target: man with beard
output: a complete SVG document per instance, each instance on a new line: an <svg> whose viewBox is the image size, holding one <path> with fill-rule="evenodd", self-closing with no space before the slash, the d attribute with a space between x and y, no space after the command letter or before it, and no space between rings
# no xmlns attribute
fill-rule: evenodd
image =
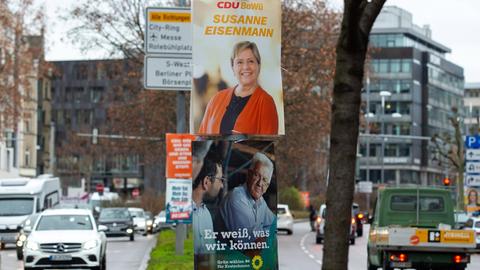
<svg viewBox="0 0 480 270"><path fill-rule="evenodd" d="M194 248L195 254L202 254L210 252L206 249L206 244L211 244L215 243L214 239L206 236L213 231L213 224L211 215L204 202L205 201L211 200L216 198L223 187L224 181L221 164L207 158L203 161L203 165L193 183L193 191L192 195L193 203L193 219L194 241Z"/></svg>

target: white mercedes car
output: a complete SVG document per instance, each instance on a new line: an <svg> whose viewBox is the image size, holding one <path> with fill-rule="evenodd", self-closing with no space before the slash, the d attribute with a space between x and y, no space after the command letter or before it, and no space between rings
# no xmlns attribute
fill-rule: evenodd
<svg viewBox="0 0 480 270"><path fill-rule="evenodd" d="M100 225L98 229L92 214L90 210L80 209L51 209L43 212L38 218L31 233L25 242L23 251L24 255L24 269L67 268L86 268L102 270L106 268L106 237L103 231L107 230L106 226Z"/></svg>

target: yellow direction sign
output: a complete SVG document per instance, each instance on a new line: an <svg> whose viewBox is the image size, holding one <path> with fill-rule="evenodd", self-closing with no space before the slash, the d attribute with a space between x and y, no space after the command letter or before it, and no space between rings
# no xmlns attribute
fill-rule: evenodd
<svg viewBox="0 0 480 270"><path fill-rule="evenodd" d="M146 8L146 23L145 50L146 54L161 54L192 55L192 36L191 13L189 8Z"/></svg>

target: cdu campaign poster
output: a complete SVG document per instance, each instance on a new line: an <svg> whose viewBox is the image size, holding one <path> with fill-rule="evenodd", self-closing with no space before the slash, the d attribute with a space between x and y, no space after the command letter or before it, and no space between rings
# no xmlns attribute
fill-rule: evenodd
<svg viewBox="0 0 480 270"><path fill-rule="evenodd" d="M285 135L284 120L284 111L281 69L281 0L232 1L197 0L192 2L193 48L193 90L191 94L191 102L190 133L204 135L227 135L238 134L261 135Z"/></svg>
<svg viewBox="0 0 480 270"><path fill-rule="evenodd" d="M277 202L277 183L275 173L275 159L273 141L247 141L237 142L221 140L208 140L206 141L194 141L192 147L192 185L194 252L195 259L194 268L198 270L223 269L278 269L277 240L276 236L277 220L276 214Z"/></svg>
<svg viewBox="0 0 480 270"><path fill-rule="evenodd" d="M464 190L465 194L464 198L465 202L465 209L468 214L472 214L476 212L480 211L480 200L479 195L480 191L480 187L474 186L464 186Z"/></svg>

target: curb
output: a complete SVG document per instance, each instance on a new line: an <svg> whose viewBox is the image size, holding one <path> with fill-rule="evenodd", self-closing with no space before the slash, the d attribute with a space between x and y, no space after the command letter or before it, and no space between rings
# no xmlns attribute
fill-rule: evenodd
<svg viewBox="0 0 480 270"><path fill-rule="evenodd" d="M154 247L156 246L158 238L158 234L155 234L154 236L154 240L152 241L151 242L150 246L148 246L145 254L143 258L140 267L137 269L140 270L146 270L148 266L148 263L150 258L150 254Z"/></svg>

